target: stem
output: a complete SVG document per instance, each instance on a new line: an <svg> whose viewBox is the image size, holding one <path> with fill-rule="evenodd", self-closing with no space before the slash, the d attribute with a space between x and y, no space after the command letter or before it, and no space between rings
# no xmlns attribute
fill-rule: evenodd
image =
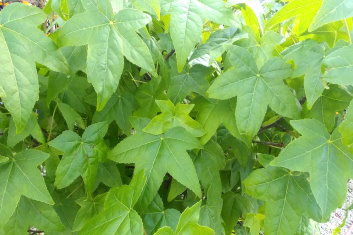
<svg viewBox="0 0 353 235"><path fill-rule="evenodd" d="M344 21L347 32L347 33L349 40L350 44L352 44L352 40L351 35L347 21L347 19L344 20Z"/></svg>
<svg viewBox="0 0 353 235"><path fill-rule="evenodd" d="M56 103L52 116L50 124L49 132L47 140L47 142L49 142L51 138L53 126L54 118L56 111L58 106L57 103Z"/></svg>

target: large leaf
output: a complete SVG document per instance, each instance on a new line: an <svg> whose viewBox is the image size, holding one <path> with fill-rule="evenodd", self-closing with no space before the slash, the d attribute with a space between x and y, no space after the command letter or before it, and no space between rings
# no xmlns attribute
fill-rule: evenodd
<svg viewBox="0 0 353 235"><path fill-rule="evenodd" d="M22 195L35 200L49 204L53 204L53 201L47 189L41 174L37 167L39 165L49 157L49 155L37 150L26 150L13 156L8 156L8 161L0 162L0 227L6 223L13 214Z"/></svg>
<svg viewBox="0 0 353 235"><path fill-rule="evenodd" d="M222 0L204 0L200 1L196 0L179 0L173 1L169 0L165 0L165 8L164 14L171 14L170 23L170 33L176 53L178 71L181 72L188 58L196 43L200 41L203 23L204 19L208 19L220 24L230 25L233 21L233 17L231 9L227 9Z"/></svg>
<svg viewBox="0 0 353 235"><path fill-rule="evenodd" d="M285 85L283 80L291 75L291 70L289 65L284 63L281 59L275 58L268 60L262 68L258 69L253 58L246 49L237 47L231 51L229 59L234 67L232 67L214 81L208 91L210 97L224 100L237 96L237 102L235 114L239 131L249 137L255 136L261 125L267 110L267 105L276 112L284 116L293 118L298 117L299 110L296 99L290 89Z"/></svg>
<svg viewBox="0 0 353 235"><path fill-rule="evenodd" d="M317 202L321 209L324 219L327 219L332 211L338 207L344 202L347 190L347 179L352 176L351 170L353 165L353 156L346 147L342 145L340 136L337 129L330 135L323 124L317 120L303 119L305 120L291 121L291 125L303 135L292 142L282 151L278 157L271 162L271 165L280 166L296 171L309 172L310 176L309 180L311 188Z"/></svg>
<svg viewBox="0 0 353 235"><path fill-rule="evenodd" d="M141 204L144 208L153 200L161 184L166 173L169 173L175 179L182 184L186 186L199 196L201 196L200 186L194 165L186 150L197 149L201 148L199 141L182 128L174 128L164 134L160 135L154 135L142 132L140 132L125 139L114 148L110 154L110 159L111 159L120 163L135 163L135 171L145 170L147 181L141 199Z"/></svg>
<svg viewBox="0 0 353 235"><path fill-rule="evenodd" d="M19 4L12 4L0 12L0 50L1 58L0 83L1 97L12 116L16 125L17 133L23 131L30 116L35 103L39 97L39 91L38 78L35 65L36 62L43 64L55 71L67 72L67 66L64 57L58 53L55 44L38 29L37 25L41 24L45 19L45 15L40 9Z"/></svg>
<svg viewBox="0 0 353 235"><path fill-rule="evenodd" d="M303 175L296 175L285 169L274 167L267 167L269 168L255 170L244 182L247 193L256 198L266 201L265 214L265 234L286 234L290 235L295 233L299 227L302 215L319 220L321 217L321 212L313 196L308 182Z"/></svg>
<svg viewBox="0 0 353 235"><path fill-rule="evenodd" d="M134 9L123 9L114 14L109 1L105 0L97 3L97 8L93 7L96 10L91 10L74 16L67 21L60 31L59 39L61 44L67 46L71 46L88 45L87 60L87 70L88 80L94 87L97 94L97 111L102 110L110 98L117 89L124 66L124 56L133 63L149 71L154 70L154 64L151 55L147 46L136 32L139 29L145 26L151 20L150 16ZM102 6L106 11L99 10Z"/></svg>

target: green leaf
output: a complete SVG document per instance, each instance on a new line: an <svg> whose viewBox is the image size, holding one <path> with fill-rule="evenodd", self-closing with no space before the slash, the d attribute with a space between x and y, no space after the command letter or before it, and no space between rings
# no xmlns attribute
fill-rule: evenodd
<svg viewBox="0 0 353 235"><path fill-rule="evenodd" d="M145 170L145 174L147 179L147 183L144 189L141 199L141 204L142 208L146 208L154 198L161 184L166 173L168 173L180 183L191 189L196 195L201 196L200 186L194 165L186 150L197 149L201 148L199 141L182 128L174 128L161 135L154 135L142 132L140 132L125 139L118 144L110 153L109 158L114 161L121 163L135 163L135 171Z"/></svg>
<svg viewBox="0 0 353 235"><path fill-rule="evenodd" d="M353 5L352 1L348 0L323 0L321 7L317 13L310 27L311 31L316 29L328 23L348 18L353 16Z"/></svg>
<svg viewBox="0 0 353 235"><path fill-rule="evenodd" d="M339 127L339 132L341 133L342 137L342 143L351 149L352 149L353 139L353 134L352 136L353 130L353 101L351 101L347 110L346 117Z"/></svg>
<svg viewBox="0 0 353 235"><path fill-rule="evenodd" d="M231 9L227 9L223 1L219 0L204 0L200 1L194 0L179 0L175 1L165 0L166 4L164 15L169 14L171 15L170 22L170 33L176 53L178 71L181 72L190 54L194 47L200 40L203 22L206 18L217 23L229 25L233 22L233 15Z"/></svg>
<svg viewBox="0 0 353 235"><path fill-rule="evenodd" d="M348 92L335 85L331 85L328 90L327 88L320 97L315 103L312 108L309 112L309 116L320 121L325 124L326 128L330 131L334 129L338 112L344 111L348 107L350 100L351 102L352 97Z"/></svg>
<svg viewBox="0 0 353 235"><path fill-rule="evenodd" d="M60 189L69 186L75 179L81 175L84 179L86 186L89 187L95 179L90 176L94 173L87 174L86 171L93 170L95 174L98 169L93 169L89 167L94 167L94 160L97 160L98 156L99 147L98 143L102 141L107 129L106 123L102 122L88 126L82 136L82 138L74 132L69 130L65 131L49 143L49 145L63 152L63 157L60 162L56 171L55 186Z"/></svg>
<svg viewBox="0 0 353 235"><path fill-rule="evenodd" d="M33 112L28 121L24 130L19 134L16 133L16 128L15 123L11 119L9 126L9 130L7 140L7 145L11 147L13 147L17 144L24 140L24 139L30 135L34 137L38 142L43 143L45 142L45 139L37 120L38 116L38 115L34 113Z"/></svg>
<svg viewBox="0 0 353 235"><path fill-rule="evenodd" d="M268 60L262 68L258 69L253 58L245 48L235 47L230 53L229 59L234 67L230 68L223 74L215 80L208 90L209 96L212 98L224 100L237 96L237 102L235 114L238 128L240 133L250 137L255 136L259 129L266 113L268 105L277 113L287 117L295 118L298 117L299 111L298 103L290 89L285 85L283 80L291 75L291 70L289 65L284 63L280 58L275 58Z"/></svg>
<svg viewBox="0 0 353 235"><path fill-rule="evenodd" d="M165 209L163 203L163 202L159 195L157 195L149 206L144 213L143 219L144 227L146 231L147 234L153 234L157 230L162 227L167 226L173 228L171 229L176 229L177 224L180 216L180 212L178 210L174 209Z"/></svg>
<svg viewBox="0 0 353 235"><path fill-rule="evenodd" d="M205 95L206 90L208 89L209 85L208 81L206 79L210 74L211 70L203 66L197 65L192 67L189 72L175 75L171 77L171 79L167 93L167 95L173 103L177 103L183 101L184 98L192 92L195 92L201 95Z"/></svg>
<svg viewBox="0 0 353 235"><path fill-rule="evenodd" d="M242 39L247 38L247 34L242 33L239 29L232 27L230 27L225 29L219 30L211 34L207 42L201 45L195 50L190 58L190 61L201 59L206 59L208 63L204 66L208 66L215 62L218 57L219 57L232 46L234 42Z"/></svg>
<svg viewBox="0 0 353 235"><path fill-rule="evenodd" d="M132 114L135 109L136 104L135 99L132 93L125 91L121 91L123 92L118 92L112 95L112 96L103 110L94 114L93 119L96 123L97 122L105 121L109 123L115 121L120 128L128 133L131 128L130 121L129 123L129 118Z"/></svg>
<svg viewBox="0 0 353 235"><path fill-rule="evenodd" d="M326 80L331 83L341 85L351 85L353 84L351 80L351 74L353 70L353 58L352 54L353 50L353 45L342 47L341 48L334 50L326 56L324 60L324 64L326 67L326 71L323 77Z"/></svg>
<svg viewBox="0 0 353 235"><path fill-rule="evenodd" d="M272 28L277 25L285 21L295 17L295 25L293 30L298 34L304 33L310 26L322 3L322 0L313 0L309 1L303 0L292 0L286 5L277 12L266 24L266 28Z"/></svg>
<svg viewBox="0 0 353 235"><path fill-rule="evenodd" d="M144 234L142 221L139 215L133 208L141 194L144 185L146 180L143 170L135 175L129 185L124 185L120 187L110 189L106 197L103 211L89 220L87 222L79 234L115 234L138 235L142 235Z"/></svg>
<svg viewBox="0 0 353 235"><path fill-rule="evenodd" d="M213 100L199 99L196 103L195 109L198 111L196 119L203 127L207 133L201 137L201 143L207 143L216 132L219 127L223 124L235 137L240 137L237 127L235 119L235 107L236 103L232 100Z"/></svg>
<svg viewBox="0 0 353 235"><path fill-rule="evenodd" d="M194 106L193 104L178 104L174 105L170 100L155 100L160 109L161 113L153 118L149 124L142 131L156 135L164 133L169 130L176 127L181 127L185 129L193 135L199 137L205 134L205 133L200 124L189 116L189 112L190 113Z"/></svg>
<svg viewBox="0 0 353 235"><path fill-rule="evenodd" d="M99 5L104 3L100 3L96 9L75 15L67 21L60 31L59 39L61 44L67 46L75 46L88 45L87 60L87 70L88 80L93 86L98 95L97 98L97 111L102 110L110 98L117 89L124 66L124 56L131 62L149 71L153 71L154 65L151 55L147 46L136 32L139 29L145 26L151 20L150 16L134 9L121 9L118 13L114 14L109 3L105 3L106 11L99 10Z"/></svg>
<svg viewBox="0 0 353 235"><path fill-rule="evenodd" d="M53 201L45 185L44 180L37 167L47 159L49 155L37 150L25 150L25 151L18 153L8 161L0 163L0 225L4 225L10 218L14 212L19 202L22 195L41 202L49 204L53 204Z"/></svg>
<svg viewBox="0 0 353 235"><path fill-rule="evenodd" d="M5 227L4 232L9 235L26 234L28 229L33 226L40 230L44 231L48 234L57 234L61 232L65 229L59 217L52 206L42 203L37 201L31 200L25 197L21 197L21 199L18 205L16 210Z"/></svg>
<svg viewBox="0 0 353 235"><path fill-rule="evenodd" d="M203 235L214 235L214 231L208 227L202 226L198 224L199 216L200 211L201 201L192 206L192 207L185 209L185 210L181 215L176 229L175 232L169 227L164 227L158 230L154 235L180 235L184 234Z"/></svg>
<svg viewBox="0 0 353 235"><path fill-rule="evenodd" d="M219 170L220 172L225 166L225 157L222 148L215 142L211 141L206 144L204 149L200 153L198 157L194 160L195 167L202 186L205 191L207 200L205 206L201 207L200 218L200 224L207 226L215 230L216 234L224 234L224 229L222 223L221 215L222 209L221 205L223 204L222 195L222 184Z"/></svg>
<svg viewBox="0 0 353 235"><path fill-rule="evenodd" d="M13 117L14 121L16 125L17 133L23 131L30 116L35 103L39 97L39 91L38 78L35 66L35 62L41 63L56 71L67 71L65 60L57 53L57 49L54 43L36 27L45 20L45 14L38 8L26 6L21 4L11 4L0 13L0 52L2 56L1 62L3 69L0 70L0 83L3 91L2 98L6 107Z"/></svg>
<svg viewBox="0 0 353 235"><path fill-rule="evenodd" d="M64 103L60 102L57 103L58 107L58 108L63 116L67 124L69 130L73 130L74 127L77 126L83 129L85 129L85 124L81 116L72 108L68 105Z"/></svg>
<svg viewBox="0 0 353 235"><path fill-rule="evenodd" d="M320 209L316 203L307 180L303 175L296 175L285 169L274 167L270 167L256 170L250 174L244 182L246 192L253 197L266 201L265 210L265 234L286 234L290 235L295 233L299 227L302 216L308 216L317 220L320 220L321 213Z"/></svg>
<svg viewBox="0 0 353 235"><path fill-rule="evenodd" d="M304 119L305 120L291 121L291 124L302 136L292 142L282 151L278 157L271 162L271 165L280 166L296 171L307 172L310 174L309 182L313 193L317 202L321 209L324 219L328 218L333 210L342 205L345 199L347 188L347 180L351 175L351 171L353 155L348 150L341 142L341 138L337 129L330 135L322 123L316 120Z"/></svg>
<svg viewBox="0 0 353 235"><path fill-rule="evenodd" d="M304 88L308 105L310 109L315 102L321 95L324 90L324 84L321 78L321 68L323 61L325 57L325 48L323 45L319 44L314 41L310 40L306 40L298 44L296 44L288 48L282 53L285 59L294 61L296 66L292 76L296 77L304 75Z"/></svg>

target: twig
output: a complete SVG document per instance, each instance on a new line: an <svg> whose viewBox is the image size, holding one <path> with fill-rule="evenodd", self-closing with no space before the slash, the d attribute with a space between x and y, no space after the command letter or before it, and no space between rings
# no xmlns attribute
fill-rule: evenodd
<svg viewBox="0 0 353 235"><path fill-rule="evenodd" d="M268 142L263 141L259 141L253 140L252 142L257 144L264 145L268 146L273 147L283 148L285 145L284 143Z"/></svg>
<svg viewBox="0 0 353 235"><path fill-rule="evenodd" d="M31 229L28 229L27 232L31 234L37 234L44 233L44 231Z"/></svg>
<svg viewBox="0 0 353 235"><path fill-rule="evenodd" d="M167 60L175 53L175 49L172 50L166 55L165 60Z"/></svg>
<svg viewBox="0 0 353 235"><path fill-rule="evenodd" d="M47 138L47 142L49 142L51 138L53 126L54 118L56 111L58 106L57 103L56 103L52 116L49 129L49 133Z"/></svg>

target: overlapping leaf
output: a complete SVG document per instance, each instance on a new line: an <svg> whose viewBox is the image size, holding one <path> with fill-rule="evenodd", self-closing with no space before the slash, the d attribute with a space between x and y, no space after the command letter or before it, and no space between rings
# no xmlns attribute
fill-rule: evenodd
<svg viewBox="0 0 353 235"><path fill-rule="evenodd" d="M101 111L117 88L124 65L124 56L133 63L149 71L153 71L154 65L151 55L147 46L141 38L135 31L145 26L151 20L150 16L135 9L127 8L121 10L115 14L109 0L105 0L96 3L96 5L89 3L86 12L73 16L63 27L60 32L60 44L67 46L73 46L88 45L87 60L87 70L88 80L93 86L98 95L97 100L97 110Z"/></svg>
<svg viewBox="0 0 353 235"><path fill-rule="evenodd" d="M39 90L38 79L35 64L37 62L47 66L52 70L66 72L67 66L64 57L58 53L55 44L36 27L45 21L45 15L40 9L19 4L12 4L0 12L0 50L1 58L0 83L1 97L4 102L6 107L13 117L18 133L23 131L30 116L35 103L39 97Z"/></svg>
<svg viewBox="0 0 353 235"><path fill-rule="evenodd" d="M82 138L74 132L69 130L65 131L49 143L49 145L63 152L63 157L60 162L56 171L55 186L60 189L66 187L72 183L75 179L81 175L83 178L88 192L92 192L95 183L95 179L98 169L98 160L99 144L102 140L107 130L107 125L105 122L101 122L88 126L82 136Z"/></svg>
<svg viewBox="0 0 353 235"><path fill-rule="evenodd" d="M267 167L269 168L259 169L254 171L250 175L244 182L247 193L256 198L266 201L265 212L265 230L267 234L295 234L299 227L302 216L307 216L316 220L321 220L321 212L314 198L307 180L303 175L297 175L285 169L274 167Z"/></svg>
<svg viewBox="0 0 353 235"><path fill-rule="evenodd" d="M170 33L176 53L178 71L181 72L190 54L197 42L199 42L201 35L203 22L206 18L220 24L230 25L234 21L231 9L225 7L224 1L218 0L178 0L174 1L168 0L164 0L163 7L164 5L163 14L171 14L170 23Z"/></svg>
<svg viewBox="0 0 353 235"><path fill-rule="evenodd" d="M322 211L323 218L327 219L332 211L341 205L344 201L346 195L348 178L352 176L351 170L353 165L353 156L341 142L341 137L337 129L330 135L323 124L319 121L308 119L291 121L291 124L302 136L292 142L282 151L278 157L271 162L271 165L280 166L296 171L309 172L310 175L309 180L312 191L315 198Z"/></svg>
<svg viewBox="0 0 353 235"><path fill-rule="evenodd" d="M147 183L143 191L140 205L142 205L145 209L154 198L161 184L166 173L168 173L179 182L189 188L199 196L201 195L200 187L194 165L186 150L197 149L202 147L197 139L191 135L185 130L179 127L180 128L174 128L161 135L154 135L142 132L140 132L125 139L114 148L110 154L110 159L122 163L135 163L135 172L144 169L147 180Z"/></svg>
<svg viewBox="0 0 353 235"><path fill-rule="evenodd" d="M124 185L116 188L112 188L107 194L104 204L104 209L100 213L89 220L87 222L79 233L83 235L90 234L92 235L97 234L113 234L120 235L118 234L135 235L143 235L144 233L142 220L138 214L133 208L140 197L143 187L146 181L143 171L136 173L129 185Z"/></svg>
<svg viewBox="0 0 353 235"><path fill-rule="evenodd" d="M267 110L267 105L276 112L284 116L293 118L298 117L299 110L296 99L290 89L285 85L283 80L291 75L291 69L289 65L284 63L280 58L275 58L268 60L262 68L258 69L253 58L245 48L235 47L230 53L229 59L233 66L215 80L208 90L209 96L213 98L225 100L237 96L237 102L235 114L238 128L241 134L252 137L256 134L260 127Z"/></svg>

